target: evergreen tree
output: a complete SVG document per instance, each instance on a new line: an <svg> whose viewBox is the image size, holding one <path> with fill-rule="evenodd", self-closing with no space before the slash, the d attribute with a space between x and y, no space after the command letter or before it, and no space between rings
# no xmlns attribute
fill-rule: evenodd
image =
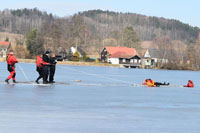
<svg viewBox="0 0 200 133"><path fill-rule="evenodd" d="M87 55L84 51L83 56L83 61L86 61L87 59Z"/></svg>
<svg viewBox="0 0 200 133"><path fill-rule="evenodd" d="M137 34L133 28L134 27L126 27L124 30L123 35L122 42L125 46L130 47L137 47L137 44L140 40Z"/></svg>
<svg viewBox="0 0 200 133"><path fill-rule="evenodd" d="M71 49L69 49L68 54L68 60L70 61L72 57L72 53Z"/></svg>
<svg viewBox="0 0 200 133"><path fill-rule="evenodd" d="M7 36L5 40L7 42L9 42L9 38Z"/></svg>
<svg viewBox="0 0 200 133"><path fill-rule="evenodd" d="M44 50L44 44L43 44L44 42L43 37L39 36L41 35L39 34L37 29L35 29L31 31L26 35L26 43L27 49L30 53L31 56L37 55L38 53Z"/></svg>

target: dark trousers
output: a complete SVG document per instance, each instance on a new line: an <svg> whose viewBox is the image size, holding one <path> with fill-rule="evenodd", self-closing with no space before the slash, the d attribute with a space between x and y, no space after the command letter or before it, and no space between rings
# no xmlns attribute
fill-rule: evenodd
<svg viewBox="0 0 200 133"><path fill-rule="evenodd" d="M43 79L43 74L44 76L43 72L43 68L41 67L37 67L36 71L37 71L39 75L36 81L39 81L42 77Z"/></svg>
<svg viewBox="0 0 200 133"><path fill-rule="evenodd" d="M157 86L164 85L169 85L169 84L157 82L155 82L156 87Z"/></svg>
<svg viewBox="0 0 200 133"><path fill-rule="evenodd" d="M10 75L8 77L9 81L12 77L13 80L15 80L16 73L15 70L15 66L14 65L10 65L8 64L7 68L10 73Z"/></svg>
<svg viewBox="0 0 200 133"><path fill-rule="evenodd" d="M47 82L47 81L49 74L49 66L45 65L43 67L43 75L44 73L43 78L43 82Z"/></svg>
<svg viewBox="0 0 200 133"><path fill-rule="evenodd" d="M54 81L55 69L56 69L55 65L51 65L50 67L50 71L49 82L50 82Z"/></svg>

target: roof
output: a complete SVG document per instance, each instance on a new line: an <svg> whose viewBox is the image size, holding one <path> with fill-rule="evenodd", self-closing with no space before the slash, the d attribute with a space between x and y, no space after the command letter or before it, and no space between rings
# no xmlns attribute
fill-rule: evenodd
<svg viewBox="0 0 200 133"><path fill-rule="evenodd" d="M158 49L148 49L149 55L150 53L150 58L165 58L165 59L167 58L170 59L168 58L173 59L176 60L174 59L178 60L182 59L182 57L184 53L181 53L174 50L170 50Z"/></svg>
<svg viewBox="0 0 200 133"><path fill-rule="evenodd" d="M130 55L124 52L119 52L121 51L117 52L109 56L109 57L114 58L131 58L133 56L131 55Z"/></svg>
<svg viewBox="0 0 200 133"><path fill-rule="evenodd" d="M164 51L163 50L153 49L148 49L149 54L151 58L163 58Z"/></svg>
<svg viewBox="0 0 200 133"><path fill-rule="evenodd" d="M0 41L0 48L8 48L10 44L10 42Z"/></svg>
<svg viewBox="0 0 200 133"><path fill-rule="evenodd" d="M10 43L11 42L0 41L0 45L9 45Z"/></svg>
<svg viewBox="0 0 200 133"><path fill-rule="evenodd" d="M76 51L76 49L79 53L79 54L83 55L84 53L84 52L80 47L72 46L70 47L71 51L73 48L73 51L71 52L75 53Z"/></svg>
<svg viewBox="0 0 200 133"><path fill-rule="evenodd" d="M130 58L136 55L138 55L139 56L137 52L134 48L122 47L105 47L105 48L109 54L110 56L108 57L117 58Z"/></svg>
<svg viewBox="0 0 200 133"><path fill-rule="evenodd" d="M141 53L143 57L146 53L147 49L142 49L144 50L141 50L140 55Z"/></svg>

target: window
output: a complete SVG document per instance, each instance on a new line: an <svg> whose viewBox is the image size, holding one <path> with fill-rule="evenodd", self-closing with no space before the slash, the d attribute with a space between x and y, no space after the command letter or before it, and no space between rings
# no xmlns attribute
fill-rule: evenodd
<svg viewBox="0 0 200 133"><path fill-rule="evenodd" d="M131 58L130 63L133 63L133 59L132 60Z"/></svg>
<svg viewBox="0 0 200 133"><path fill-rule="evenodd" d="M126 59L123 59L122 62L125 63L126 61Z"/></svg>
<svg viewBox="0 0 200 133"><path fill-rule="evenodd" d="M134 59L134 63L137 63L137 59Z"/></svg>

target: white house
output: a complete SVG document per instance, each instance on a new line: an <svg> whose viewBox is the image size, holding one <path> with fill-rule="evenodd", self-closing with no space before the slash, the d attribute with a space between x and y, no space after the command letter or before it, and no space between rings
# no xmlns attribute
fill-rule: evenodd
<svg viewBox="0 0 200 133"><path fill-rule="evenodd" d="M80 57L84 57L83 56L84 51L78 47L76 47L72 46L71 48L70 46L70 52L71 50L72 54L75 54L77 51L79 53Z"/></svg>
<svg viewBox="0 0 200 133"><path fill-rule="evenodd" d="M102 50L101 55L101 61L104 62L105 62L113 64L121 64L125 66L134 67L139 67L141 62L141 58L139 56L137 52L134 48L122 47L106 47Z"/></svg>
<svg viewBox="0 0 200 133"><path fill-rule="evenodd" d="M150 65L152 67L156 66L157 63L161 63L163 64L168 63L167 54L168 54L168 50L151 49L147 49L144 55L144 64L145 66L149 66Z"/></svg>
<svg viewBox="0 0 200 133"><path fill-rule="evenodd" d="M7 52L10 46L10 42L6 42L0 41L0 57L5 58L6 58Z"/></svg>

